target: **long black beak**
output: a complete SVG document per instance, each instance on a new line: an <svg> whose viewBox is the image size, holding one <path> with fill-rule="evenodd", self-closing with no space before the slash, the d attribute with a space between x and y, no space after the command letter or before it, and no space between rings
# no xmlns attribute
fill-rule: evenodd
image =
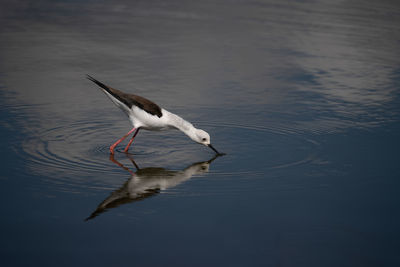
<svg viewBox="0 0 400 267"><path fill-rule="evenodd" d="M217 155L223 155L223 154L218 152L210 143L208 146L209 147L217 153Z"/></svg>

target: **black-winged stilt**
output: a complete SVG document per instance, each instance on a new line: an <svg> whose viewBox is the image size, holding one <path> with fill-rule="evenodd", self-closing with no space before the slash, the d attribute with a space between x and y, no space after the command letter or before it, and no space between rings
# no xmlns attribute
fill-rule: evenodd
<svg viewBox="0 0 400 267"><path fill-rule="evenodd" d="M114 154L115 147L125 139L129 135L134 132L134 134L125 148L123 152L127 152L135 137L141 129L156 131L171 129L177 129L183 132L194 141L200 144L207 146L213 150L219 155L222 155L210 144L210 135L205 131L194 127L191 123L172 113L160 107L153 102L145 98L132 94L128 94L110 87L87 75L87 78L97 84L102 90L111 100L112 102L127 114L133 126L133 128L126 134L112 145L110 147L111 154Z"/></svg>

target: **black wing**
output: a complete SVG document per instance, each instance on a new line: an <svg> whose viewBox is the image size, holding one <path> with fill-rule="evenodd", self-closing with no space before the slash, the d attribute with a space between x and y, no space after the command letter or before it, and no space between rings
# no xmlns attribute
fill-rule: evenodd
<svg viewBox="0 0 400 267"><path fill-rule="evenodd" d="M104 84L92 77L88 75L87 76L88 79L95 83L114 97L124 104L130 109L133 105L138 107L142 109L152 115L159 116L157 117L162 117L162 113L161 109L158 105L151 101L143 97L138 96L133 94L128 94L123 92L116 89L114 89Z"/></svg>

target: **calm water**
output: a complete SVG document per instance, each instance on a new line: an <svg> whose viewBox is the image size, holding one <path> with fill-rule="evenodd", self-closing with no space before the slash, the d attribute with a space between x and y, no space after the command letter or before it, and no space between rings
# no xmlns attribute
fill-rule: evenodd
<svg viewBox="0 0 400 267"><path fill-rule="evenodd" d="M0 4L0 127L1 167L0 179L1 201L1 266L393 266L400 266L399 163L400 131L400 4L395 1L64 1L6 1ZM140 132L129 156L119 147L115 157L110 157L107 147L130 129L128 119L85 77L88 73L113 87L147 97L169 110L177 113L210 133L214 146L228 155L216 158L211 150L193 143L180 132Z"/></svg>

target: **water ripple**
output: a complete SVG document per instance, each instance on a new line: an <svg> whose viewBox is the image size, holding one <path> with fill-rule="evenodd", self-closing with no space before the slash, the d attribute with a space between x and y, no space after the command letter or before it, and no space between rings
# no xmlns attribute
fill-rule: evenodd
<svg viewBox="0 0 400 267"><path fill-rule="evenodd" d="M62 191L84 192L88 190L109 190L117 187L127 179L127 173L108 159L109 153L109 145L128 129L126 123L116 124L110 121L102 120L83 120L72 123L41 130L32 134L24 140L22 146L28 168L33 172L44 176L46 181L52 184ZM267 126L244 125L225 123L200 123L215 136L215 146L222 151L229 154L218 164L228 164L222 168L210 168L210 174L221 179L230 179L234 176L244 180L261 179L267 172L309 163L316 159L319 144L315 141L305 137L291 129L278 124L271 124ZM140 167L159 167L169 169L183 169L193 163L207 160L213 154L206 148L195 144L178 131L160 132L150 132L146 131L137 137L137 142L131 150L130 155L134 157ZM125 142L116 149L116 156L122 163L134 168L123 152Z"/></svg>

